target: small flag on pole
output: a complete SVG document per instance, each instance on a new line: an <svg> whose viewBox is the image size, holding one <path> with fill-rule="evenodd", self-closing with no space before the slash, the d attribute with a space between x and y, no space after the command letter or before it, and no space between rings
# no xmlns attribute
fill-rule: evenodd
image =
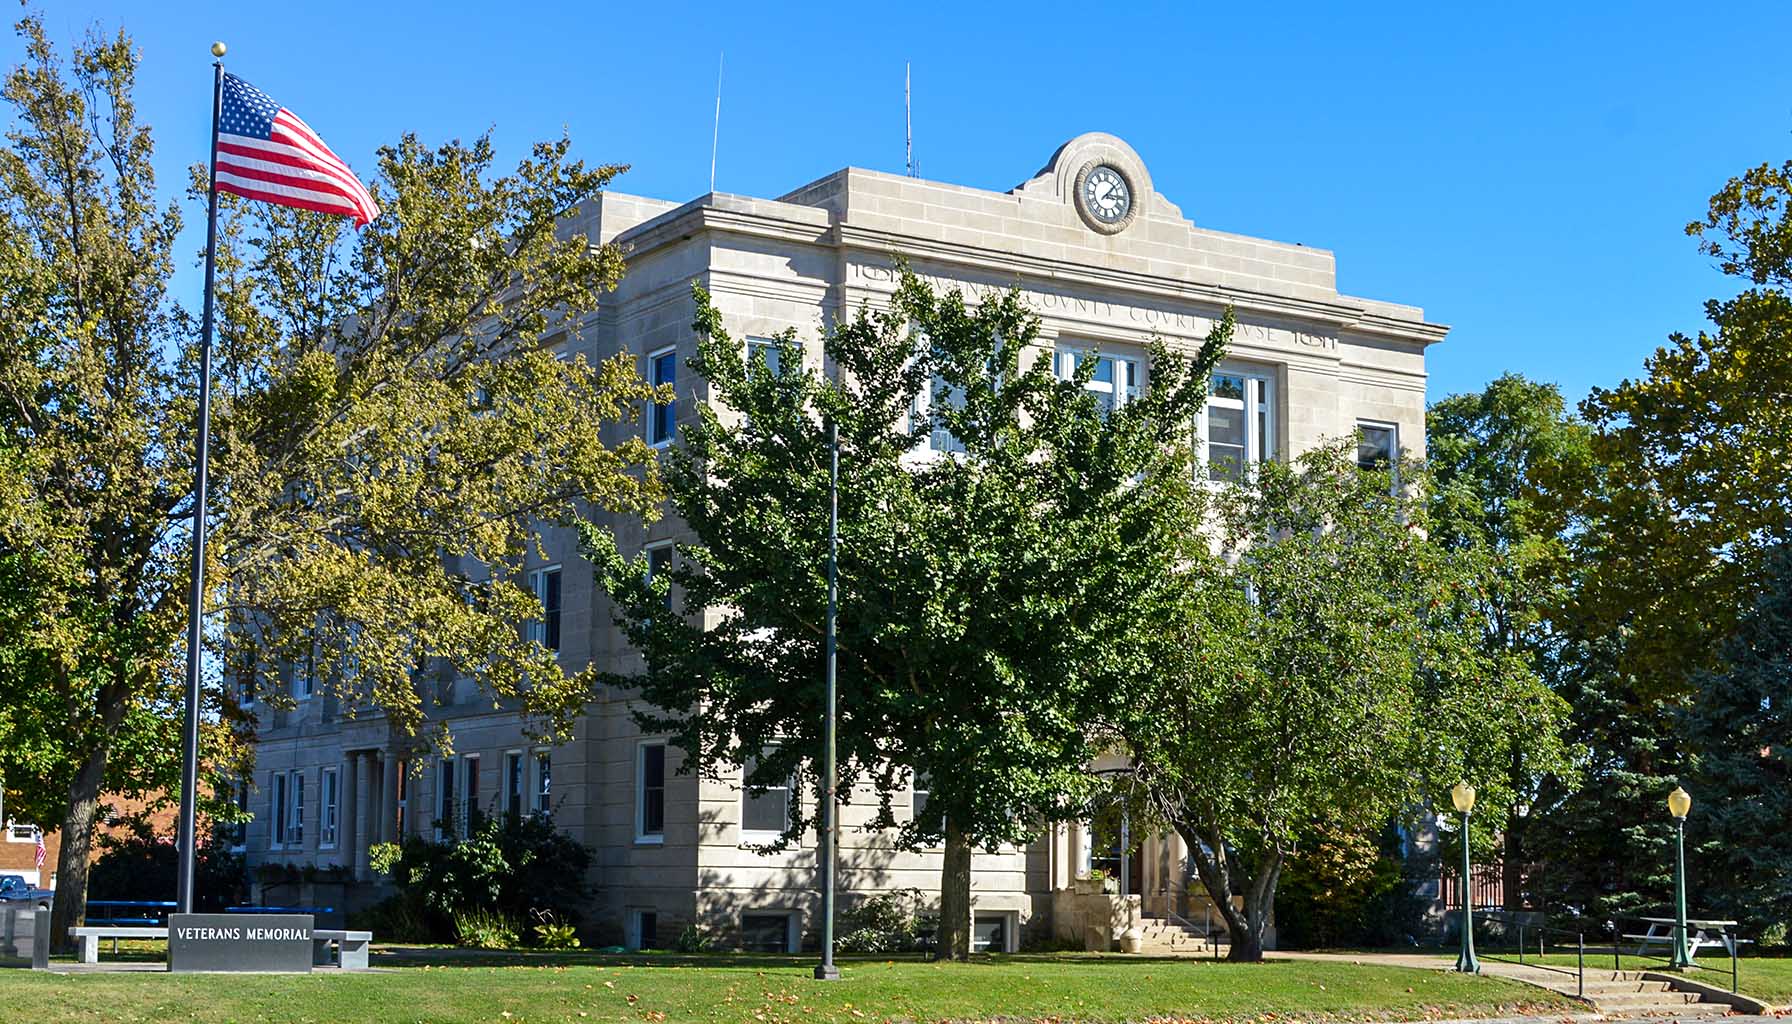
<svg viewBox="0 0 1792 1024"><path fill-rule="evenodd" d="M41 869L47 855L42 828L36 830L35 840L34 869Z"/></svg>
<svg viewBox="0 0 1792 1024"><path fill-rule="evenodd" d="M377 217L380 211L362 182L301 119L253 86L230 73L223 74L222 107L219 115L214 183L217 190L260 201L352 217L357 228Z"/></svg>

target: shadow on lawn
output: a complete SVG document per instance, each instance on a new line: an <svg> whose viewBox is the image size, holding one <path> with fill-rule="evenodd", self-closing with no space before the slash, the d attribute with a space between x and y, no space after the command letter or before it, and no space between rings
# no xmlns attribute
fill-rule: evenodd
<svg viewBox="0 0 1792 1024"><path fill-rule="evenodd" d="M521 950L486 950L446 947L375 946L371 957L377 966L560 967L725 968L745 970L810 970L817 961L817 954L799 955L740 953L681 954L675 953L607 953L579 950L543 951ZM965 966L994 966L1026 964L1052 964L1093 969L1126 968L1142 965L1211 964L1215 961L1181 957L1076 953L975 954ZM901 963L921 965L933 963L923 955L907 954L891 956L842 956L836 959L843 966ZM1267 961L1256 966L1272 967L1293 961Z"/></svg>

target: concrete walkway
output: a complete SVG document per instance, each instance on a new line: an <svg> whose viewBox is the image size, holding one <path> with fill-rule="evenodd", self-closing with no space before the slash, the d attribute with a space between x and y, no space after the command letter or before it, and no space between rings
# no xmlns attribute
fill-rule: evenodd
<svg viewBox="0 0 1792 1024"><path fill-rule="evenodd" d="M1589 1018L1639 1017L1703 1020L1731 1014L1736 1009L1761 1015L1760 1020L1780 1020L1763 1004L1703 986L1691 986L1676 977L1659 973L1588 968L1582 993L1575 973L1485 958L1480 960L1482 974L1527 984L1589 1003ZM1286 951L1265 954L1274 958L1382 965L1444 971L1454 969L1454 960L1444 953L1317 953ZM1741 1021L1755 1018L1739 1016L1727 1019ZM1740 1004L1732 1008L1730 999Z"/></svg>

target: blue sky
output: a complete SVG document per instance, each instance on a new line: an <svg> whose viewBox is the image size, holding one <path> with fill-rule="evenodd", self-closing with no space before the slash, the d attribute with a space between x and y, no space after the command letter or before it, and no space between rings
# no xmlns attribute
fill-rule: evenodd
<svg viewBox="0 0 1792 1024"><path fill-rule="evenodd" d="M1725 179L1750 165L1792 157L1792 3L1576 5L1424 5L1361 10L1366 5L919 4L437 3L323 0L287 6L138 0L59 0L46 9L51 32L68 41L94 23L130 31L143 49L138 102L156 131L164 186L178 187L183 166L206 155L210 40L228 41L230 68L299 113L365 176L377 146L410 129L429 142L494 129L499 151L512 161L531 141L569 130L581 156L633 165L617 189L681 200L707 191L717 52L726 51L717 189L771 197L844 165L903 170L903 62L913 62L916 154L925 178L1003 190L1027 178L1063 140L1089 129L1115 132L1139 150L1160 189L1200 226L1334 249L1345 292L1419 305L1455 330L1430 352L1431 397L1477 388L1507 369L1561 384L1569 400L1642 371L1642 360L1673 331L1699 328L1704 298L1733 292L1681 232ZM203 212L189 216L190 249L202 245ZM20 46L6 40L5 64L16 64Z"/></svg>

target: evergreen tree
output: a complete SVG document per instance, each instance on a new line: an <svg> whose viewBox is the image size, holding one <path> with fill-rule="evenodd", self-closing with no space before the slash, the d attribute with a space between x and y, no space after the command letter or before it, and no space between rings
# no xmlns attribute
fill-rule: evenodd
<svg viewBox="0 0 1792 1024"><path fill-rule="evenodd" d="M1687 825L1697 850L1699 912L1736 917L1757 933L1776 928L1782 937L1792 918L1792 548L1781 547L1771 559L1767 586L1720 650L1721 667L1700 676L1694 701L1684 716L1686 738L1693 751L1692 791L1696 801Z"/></svg>

